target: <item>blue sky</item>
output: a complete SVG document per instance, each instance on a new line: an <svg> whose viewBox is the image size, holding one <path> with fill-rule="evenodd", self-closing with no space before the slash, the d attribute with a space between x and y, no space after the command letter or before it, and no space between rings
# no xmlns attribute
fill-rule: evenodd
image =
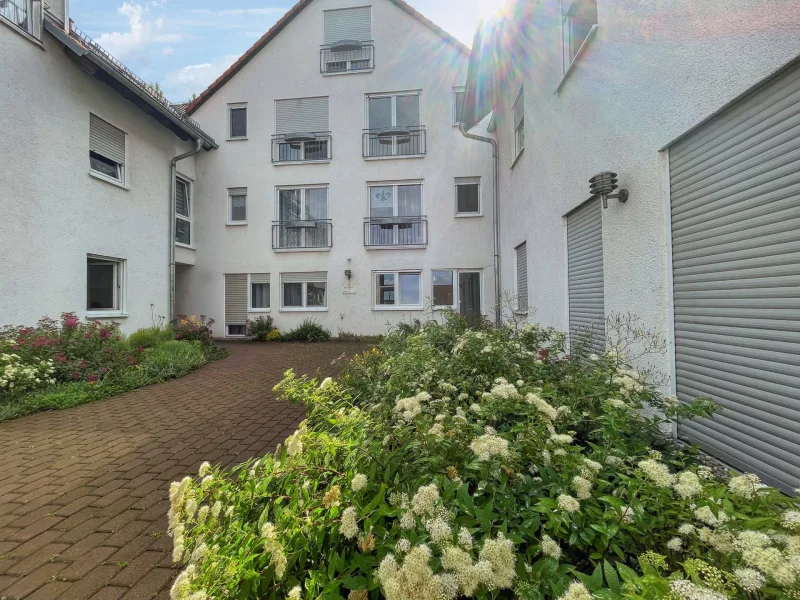
<svg viewBox="0 0 800 600"><path fill-rule="evenodd" d="M192 92L199 93L249 47L294 4L295 0L163 0L70 0L70 15L76 25L148 82L159 82L169 100L176 102L188 99ZM476 25L481 15L487 15L499 7L503 0L408 0L413 7L469 46Z"/></svg>

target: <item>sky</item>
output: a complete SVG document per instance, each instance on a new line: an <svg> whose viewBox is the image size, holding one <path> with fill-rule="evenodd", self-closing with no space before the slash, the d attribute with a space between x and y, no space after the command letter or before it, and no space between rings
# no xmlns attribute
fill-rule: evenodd
<svg viewBox="0 0 800 600"><path fill-rule="evenodd" d="M204 89L262 35L293 5L295 0L148 0L69 0L70 16L77 26L142 78L151 83L158 83L170 101L181 102ZM417 10L467 45L471 44L476 25L481 17L488 17L500 7L504 0L406 0Z"/></svg>

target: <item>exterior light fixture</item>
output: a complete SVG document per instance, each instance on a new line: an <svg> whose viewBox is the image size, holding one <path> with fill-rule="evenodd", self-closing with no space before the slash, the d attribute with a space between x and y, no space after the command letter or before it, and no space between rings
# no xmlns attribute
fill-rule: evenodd
<svg viewBox="0 0 800 600"><path fill-rule="evenodd" d="M608 198L616 198L623 203L628 200L629 194L628 189L620 189L618 193L612 193L618 188L617 181L617 174L609 171L604 171L590 178L590 190L593 198L598 196L602 199L604 208L608 208Z"/></svg>
<svg viewBox="0 0 800 600"><path fill-rule="evenodd" d="M350 280L352 276L352 272L351 269L345 269L344 273L348 280Z"/></svg>

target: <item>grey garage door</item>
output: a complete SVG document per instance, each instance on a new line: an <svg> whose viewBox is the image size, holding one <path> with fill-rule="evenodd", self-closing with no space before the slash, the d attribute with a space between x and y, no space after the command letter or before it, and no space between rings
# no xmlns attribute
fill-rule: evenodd
<svg viewBox="0 0 800 600"><path fill-rule="evenodd" d="M577 336L588 335L590 344L595 352L602 352L605 346L604 278L603 273L602 212L600 199L595 199L585 204L567 215L568 287L569 313L569 328L573 342Z"/></svg>
<svg viewBox="0 0 800 600"><path fill-rule="evenodd" d="M800 487L800 68L795 68L759 88L669 149L670 165L677 392L681 400L707 395L724 409L715 419L680 424L679 434L740 469L756 472L767 482L788 491Z"/></svg>

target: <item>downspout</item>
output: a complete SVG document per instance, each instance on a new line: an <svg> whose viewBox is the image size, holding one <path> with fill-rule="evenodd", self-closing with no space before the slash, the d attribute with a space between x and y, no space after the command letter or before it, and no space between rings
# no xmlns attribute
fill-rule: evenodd
<svg viewBox="0 0 800 600"><path fill-rule="evenodd" d="M177 175L177 163L181 160L199 153L203 148L203 142L199 137L196 141L197 146L194 150L178 155L171 159L170 168L170 208L168 212L170 217L169 234L169 313L168 322L171 322L175 316L175 223L176 215L175 211L176 197L176 188L175 183Z"/></svg>
<svg viewBox="0 0 800 600"><path fill-rule="evenodd" d="M499 162L498 145L497 140L490 138L469 133L463 129L463 123L459 123L459 130L464 137L482 142L491 144L493 156L493 238L494 264L495 298L495 322L498 327L502 325L502 289L500 277L499 228L498 200L499 192L499 183L498 179L499 171Z"/></svg>

